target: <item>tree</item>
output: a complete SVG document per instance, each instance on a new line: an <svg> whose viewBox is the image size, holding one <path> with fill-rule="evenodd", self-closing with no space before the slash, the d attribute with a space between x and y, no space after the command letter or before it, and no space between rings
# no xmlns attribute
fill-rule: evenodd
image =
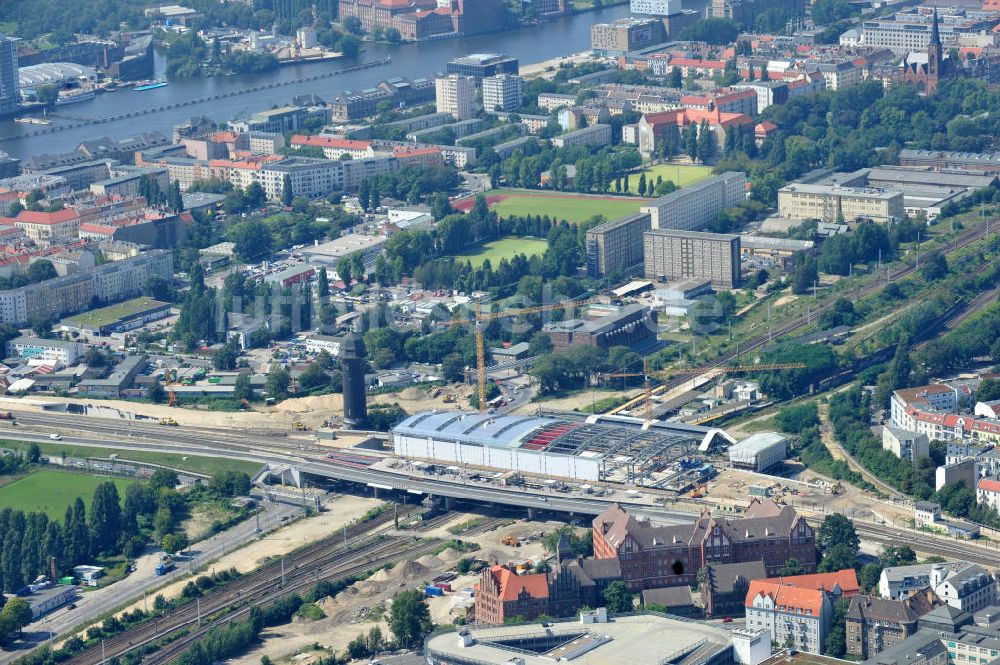
<svg viewBox="0 0 1000 665"><path fill-rule="evenodd" d="M869 563L863 567L859 575L859 584L864 592L870 592L876 590L878 586L883 567L880 563Z"/></svg>
<svg viewBox="0 0 1000 665"><path fill-rule="evenodd" d="M51 333L52 323L47 319L41 318L40 317L32 320L31 325L32 330L35 336L39 338L47 338Z"/></svg>
<svg viewBox="0 0 1000 665"><path fill-rule="evenodd" d="M164 488L173 490L179 483L178 473L170 469L159 468L155 471L150 478L149 482L149 486L153 489L157 491Z"/></svg>
<svg viewBox="0 0 1000 665"><path fill-rule="evenodd" d="M51 261L44 259L39 259L29 264L26 276L31 283L38 283L56 277L57 273Z"/></svg>
<svg viewBox="0 0 1000 665"><path fill-rule="evenodd" d="M117 487L113 482L107 481L101 483L96 487L91 504L90 519L91 536L94 549L98 552L109 554L118 552L117 544L120 536L122 523L121 502Z"/></svg>
<svg viewBox="0 0 1000 665"><path fill-rule="evenodd" d="M174 180L171 184L167 192L167 205L170 210L175 213L181 213L184 209L183 198L180 188L180 184L178 180Z"/></svg>
<svg viewBox="0 0 1000 665"><path fill-rule="evenodd" d="M164 551L168 553L178 553L184 550L189 544L188 538L182 533L171 533L164 536L161 542L161 545Z"/></svg>
<svg viewBox="0 0 1000 665"><path fill-rule="evenodd" d="M669 82L670 87L677 88L679 89L683 87L683 77L682 72L679 66L674 66L671 71L670 75Z"/></svg>
<svg viewBox="0 0 1000 665"><path fill-rule="evenodd" d="M882 552L878 558L883 567L891 567L916 563L917 559L916 554L910 545L889 545L884 547Z"/></svg>
<svg viewBox="0 0 1000 665"><path fill-rule="evenodd" d="M230 230L230 236L234 243L233 251L240 260L248 262L255 262L269 255L272 250L272 237L264 223L259 220L254 219L237 225Z"/></svg>
<svg viewBox="0 0 1000 665"><path fill-rule="evenodd" d="M923 277L928 281L935 281L942 278L948 274L949 268L946 257L940 252L935 250L930 252L925 256L920 269Z"/></svg>
<svg viewBox="0 0 1000 665"><path fill-rule="evenodd" d="M352 276L352 263L348 257L342 257L337 264L337 274L346 287L350 284Z"/></svg>
<svg viewBox="0 0 1000 665"><path fill-rule="evenodd" d="M619 580L611 583L605 590L603 594L603 598L608 612L615 614L628 613L634 611L633 595L624 582Z"/></svg>
<svg viewBox="0 0 1000 665"><path fill-rule="evenodd" d="M801 564L794 558L790 558L785 563L779 572L779 576L793 576L805 574L805 570Z"/></svg>
<svg viewBox="0 0 1000 665"><path fill-rule="evenodd" d="M545 333L540 331L533 334L529 341L529 348L528 353L532 356L540 356L551 352L553 348L551 337Z"/></svg>
<svg viewBox="0 0 1000 665"><path fill-rule="evenodd" d="M420 590L413 589L400 592L393 597L388 624L398 644L404 648L411 648L417 646L423 638L432 628L429 609Z"/></svg>
<svg viewBox="0 0 1000 665"><path fill-rule="evenodd" d="M836 658L842 658L846 653L846 623L845 619L850 600L841 596L834 604L830 628L823 650L825 655Z"/></svg>
<svg viewBox="0 0 1000 665"><path fill-rule="evenodd" d="M858 562L856 549L845 543L838 543L827 549L818 567L818 572L835 572L856 567Z"/></svg>
<svg viewBox="0 0 1000 665"><path fill-rule="evenodd" d="M234 387L234 397L242 402L244 400L249 401L253 399L253 391L250 379L250 374L246 372L241 372L237 377Z"/></svg>
<svg viewBox="0 0 1000 665"><path fill-rule="evenodd" d="M976 400L982 402L988 402L1000 399L1000 380L994 379L984 379L978 389L976 395Z"/></svg>
<svg viewBox="0 0 1000 665"><path fill-rule="evenodd" d="M244 194L244 203L249 209L254 210L261 208L264 204L266 200L266 196L262 187L258 182L254 181L247 188Z"/></svg>
<svg viewBox="0 0 1000 665"><path fill-rule="evenodd" d="M792 283L792 292L796 294L807 294L813 286L818 280L818 273L816 261L810 257L803 257L797 264L795 270Z"/></svg>
<svg viewBox="0 0 1000 665"><path fill-rule="evenodd" d="M463 356L459 353L452 353L445 356L442 360L442 374L447 381L454 382L459 382L463 380L465 375L465 370L466 364Z"/></svg>
<svg viewBox="0 0 1000 665"><path fill-rule="evenodd" d="M318 274L318 278L317 291L318 297L322 300L328 297L330 293L328 275L325 266L322 266Z"/></svg>
<svg viewBox="0 0 1000 665"><path fill-rule="evenodd" d="M31 623L32 619L32 613L30 605L26 599L19 597L10 598L4 605L0 615L9 629L16 630L19 634L24 627Z"/></svg>
<svg viewBox="0 0 1000 665"><path fill-rule="evenodd" d="M343 18L342 24L345 30L350 33L357 35L359 35L363 33L361 21L357 17L351 16Z"/></svg>
<svg viewBox="0 0 1000 665"><path fill-rule="evenodd" d="M155 403L162 403L167 397L166 392L161 382L155 379L148 389L148 398Z"/></svg>
<svg viewBox="0 0 1000 665"><path fill-rule="evenodd" d="M359 206L363 211L368 211L371 203L371 183L369 179L365 178L360 183L357 195Z"/></svg>
<svg viewBox="0 0 1000 665"><path fill-rule="evenodd" d="M279 401L287 398L289 394L290 378L290 374L288 370L280 366L273 369L268 373L266 383L266 388L268 396Z"/></svg>
<svg viewBox="0 0 1000 665"><path fill-rule="evenodd" d="M282 206L290 207L294 198L292 187L292 182L289 174L286 173L283 178L281 197Z"/></svg>
<svg viewBox="0 0 1000 665"><path fill-rule="evenodd" d="M860 540L850 519L839 513L831 513L825 517L819 528L817 536L817 544L820 551L824 555L838 544L847 546L855 556L860 546Z"/></svg>

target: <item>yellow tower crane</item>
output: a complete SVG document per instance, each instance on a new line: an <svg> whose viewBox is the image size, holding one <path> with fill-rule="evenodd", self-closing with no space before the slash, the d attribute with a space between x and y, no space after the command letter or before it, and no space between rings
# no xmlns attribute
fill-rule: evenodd
<svg viewBox="0 0 1000 665"><path fill-rule="evenodd" d="M593 304L601 301L592 299L579 301L567 301L554 304L484 313L477 307L474 313L475 334L478 380L479 411L484 414L486 410L486 361L483 331L484 323L499 319L515 316L531 314ZM470 319L452 319L452 320L440 322L448 325L469 324Z"/></svg>

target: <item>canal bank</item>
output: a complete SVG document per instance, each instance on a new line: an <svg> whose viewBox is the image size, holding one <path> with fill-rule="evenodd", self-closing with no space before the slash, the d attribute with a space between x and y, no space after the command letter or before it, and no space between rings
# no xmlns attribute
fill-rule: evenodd
<svg viewBox="0 0 1000 665"><path fill-rule="evenodd" d="M38 154L72 150L82 141L102 136L121 138L143 132L158 131L168 134L172 126L194 115L205 115L220 122L284 104L296 95L315 94L327 100L342 91L364 89L385 78L398 77L414 78L429 77L442 70L450 59L474 52L499 52L518 57L521 63L533 63L586 50L589 46L591 24L628 16L628 5L618 5L505 32L456 39L398 45L366 44L366 50L356 62L299 64L260 74L175 80L167 87L141 92L125 90L99 95L93 100L74 105L66 117L55 119L51 128L61 125L77 125L64 130L22 138L13 138L24 133L27 126L8 121L0 122L0 149L22 159ZM79 125L82 120L113 117L118 119L99 124ZM166 61L158 54L155 62L157 78L162 76ZM369 65L384 60L388 55L393 61L386 66L355 69L359 65ZM347 69L351 71L318 80L305 80L315 76ZM163 109L153 113L142 113L149 109Z"/></svg>

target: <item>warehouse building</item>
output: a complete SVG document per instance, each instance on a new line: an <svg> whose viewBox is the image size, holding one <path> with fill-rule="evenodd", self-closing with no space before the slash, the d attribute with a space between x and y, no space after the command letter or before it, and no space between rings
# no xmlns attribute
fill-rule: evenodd
<svg viewBox="0 0 1000 665"><path fill-rule="evenodd" d="M637 213L596 226L586 232L587 271L590 276L601 277L620 272L626 273L637 272L643 267L643 233L651 229L651 216L647 213Z"/></svg>
<svg viewBox="0 0 1000 665"><path fill-rule="evenodd" d="M731 465L735 468L748 469L753 471L762 472L766 471L783 461L787 455L787 448L785 436L772 432L758 432L729 448L729 457Z"/></svg>
<svg viewBox="0 0 1000 665"><path fill-rule="evenodd" d="M643 347L655 343L658 330L655 314L640 303L619 307L591 306L583 317L547 323L543 326L543 330L551 339L554 348L558 350L577 345L593 346L606 349L616 346Z"/></svg>
<svg viewBox="0 0 1000 665"><path fill-rule="evenodd" d="M645 278L663 281L697 278L710 280L715 287L737 288L741 284L740 239L739 235L655 229L644 233L644 256Z"/></svg>
<svg viewBox="0 0 1000 665"><path fill-rule="evenodd" d="M422 412L406 418L392 430L394 453L402 457L451 464L466 465L586 481L600 481L625 472L626 479L661 470L681 459L695 454L700 444L713 434L713 430L701 427L691 431L670 427L632 428L613 422L565 420L547 417L467 414L455 412Z"/></svg>

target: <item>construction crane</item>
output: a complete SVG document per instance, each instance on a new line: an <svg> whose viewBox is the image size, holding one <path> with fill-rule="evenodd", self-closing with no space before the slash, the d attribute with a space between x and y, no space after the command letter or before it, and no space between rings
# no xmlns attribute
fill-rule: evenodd
<svg viewBox="0 0 1000 665"><path fill-rule="evenodd" d="M474 312L475 334L478 386L479 408L480 413L486 413L486 363L483 330L483 323L514 316L539 313L572 307L588 305L601 302L595 299L578 301L567 301L555 304L485 313L481 312L478 306ZM438 322L449 325L464 324L470 323L470 319L454 319L446 321Z"/></svg>
<svg viewBox="0 0 1000 665"><path fill-rule="evenodd" d="M644 358L643 365L643 373L629 373L621 372L600 374L604 378L615 378L644 377L643 393L639 397L616 408L612 413L616 413L641 400L645 402L645 420L652 420L652 398L655 388L650 388L650 377L667 377L691 373L698 368L673 368L649 372L647 363ZM749 365L721 366L708 371L721 370L721 373L735 372L780 371L805 368L805 363L763 363Z"/></svg>

